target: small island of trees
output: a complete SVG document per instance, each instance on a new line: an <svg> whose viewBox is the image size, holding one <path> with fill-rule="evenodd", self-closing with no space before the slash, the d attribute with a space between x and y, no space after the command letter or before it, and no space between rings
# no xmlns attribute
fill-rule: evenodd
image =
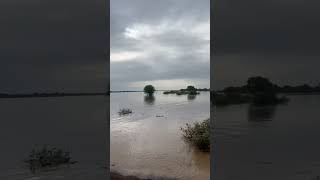
<svg viewBox="0 0 320 180"><path fill-rule="evenodd" d="M288 97L278 95L281 91L279 86L273 83L267 78L259 76L255 76L257 77L252 77L248 78L246 85L238 87L229 87L225 88L221 91L215 92L213 95L214 104L218 106L225 105L234 104L251 103L255 105L269 105L274 104L285 103L289 101Z"/></svg>
<svg viewBox="0 0 320 180"><path fill-rule="evenodd" d="M164 90L163 94L169 94L184 95L194 95L201 94L197 91L204 91L209 89L198 89L193 86L189 85L189 87L188 85L186 89L175 90L165 91Z"/></svg>

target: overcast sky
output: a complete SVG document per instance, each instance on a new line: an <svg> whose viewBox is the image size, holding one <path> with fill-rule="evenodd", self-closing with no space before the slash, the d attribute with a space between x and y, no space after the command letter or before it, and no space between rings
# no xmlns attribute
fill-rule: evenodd
<svg viewBox="0 0 320 180"><path fill-rule="evenodd" d="M214 29L213 34L214 47L213 66L212 68L214 75L212 79L214 88L217 89L232 85L243 85L249 76L261 75L268 77L273 81L281 85L286 84L294 85L305 83L316 84L320 83L320 20L320 0L219 0L215 0L214 19Z"/></svg>
<svg viewBox="0 0 320 180"><path fill-rule="evenodd" d="M110 58L111 62L110 66L111 86L111 90L142 90L145 85L150 84L154 85L156 89L177 89L184 88L188 85L192 85L203 88L205 87L209 88L210 78L210 49L210 0L142 0L111 0L110 28L111 28L110 36L111 40Z"/></svg>
<svg viewBox="0 0 320 180"><path fill-rule="evenodd" d="M99 0L46 0L42 1L36 0L2 0L0 3L0 9L1 13L0 20L1 25L0 32L0 92L15 93L20 92L53 92L57 91L74 92L105 92L107 87L107 71L106 67L107 59L105 56L107 31L105 13L106 12L105 1Z"/></svg>

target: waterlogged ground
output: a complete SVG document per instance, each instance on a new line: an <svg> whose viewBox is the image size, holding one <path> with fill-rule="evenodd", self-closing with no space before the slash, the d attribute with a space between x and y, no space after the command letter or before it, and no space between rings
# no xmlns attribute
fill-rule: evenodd
<svg viewBox="0 0 320 180"><path fill-rule="evenodd" d="M164 95L160 92L155 93L154 98L148 98L141 92L131 92L129 93L112 93L110 98L111 108L110 136L111 140L110 154L111 162L110 161L111 170L126 175L133 175L141 177L166 177L171 178L196 180L201 179L205 180L210 178L210 157L209 153L203 153L192 147L183 141L181 134L180 128L186 124L204 120L210 116L210 110L209 93L203 92L195 97L184 95L178 96L174 94L168 95ZM130 108L133 112L131 115L121 116L117 112L122 108Z"/></svg>
<svg viewBox="0 0 320 180"><path fill-rule="evenodd" d="M82 97L61 97L39 98L24 98L0 99L0 112L1 116L0 137L1 146L0 161L0 180L83 180L106 179L106 150L107 120L106 114L107 100L107 96L84 96ZM52 168L45 171L38 171L33 175L23 161L27 158L31 150L36 146L45 145L60 148L66 151L71 151L71 158L79 162L69 167L63 166L57 169Z"/></svg>
<svg viewBox="0 0 320 180"><path fill-rule="evenodd" d="M247 104L243 105L235 105L217 108L214 111L214 115L216 127L215 132L215 160L216 168L215 179L224 180L280 180L284 179L297 180L313 180L320 176L320 145L319 141L320 133L320 120L319 116L320 104L320 95L298 95L294 96L289 96L290 102L286 105L259 107L252 106Z"/></svg>

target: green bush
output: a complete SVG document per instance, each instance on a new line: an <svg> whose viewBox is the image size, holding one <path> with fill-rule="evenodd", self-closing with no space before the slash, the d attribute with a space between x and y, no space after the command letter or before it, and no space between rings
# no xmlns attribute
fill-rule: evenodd
<svg viewBox="0 0 320 180"><path fill-rule="evenodd" d="M201 122L197 122L192 125L191 125L187 123L186 126L187 127L182 127L181 130L182 130L184 139L189 142L193 144L198 147L201 151L205 151L206 152L210 151L210 119L208 119Z"/></svg>

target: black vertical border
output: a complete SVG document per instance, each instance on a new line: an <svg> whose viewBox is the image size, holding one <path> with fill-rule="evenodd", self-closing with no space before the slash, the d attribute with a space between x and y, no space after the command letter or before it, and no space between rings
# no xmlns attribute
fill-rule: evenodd
<svg viewBox="0 0 320 180"><path fill-rule="evenodd" d="M106 65L106 69L107 83L107 88L106 92L107 100L106 105L107 103L106 114L106 118L107 116L106 123L106 146L105 144L106 152L106 174L107 180L110 179L110 0L104 0L105 2L105 19L106 37L105 44L106 42L105 53Z"/></svg>
<svg viewBox="0 0 320 180"><path fill-rule="evenodd" d="M211 130L210 137L210 177L211 180L216 180L216 163L215 158L216 156L215 151L216 139L214 134L215 130L215 120L214 115L213 96L213 92L214 82L213 84L214 70L213 64L214 58L214 41L215 43L214 29L215 15L214 17L215 11L215 6L216 0L210 0L210 126Z"/></svg>

